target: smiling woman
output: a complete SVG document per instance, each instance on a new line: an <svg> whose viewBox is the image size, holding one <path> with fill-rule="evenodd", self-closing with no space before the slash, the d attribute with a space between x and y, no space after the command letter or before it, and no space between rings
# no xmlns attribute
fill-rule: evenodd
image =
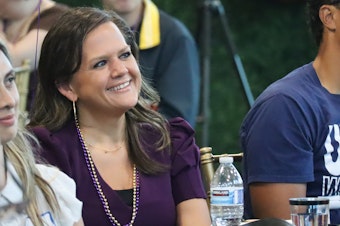
<svg viewBox="0 0 340 226"><path fill-rule="evenodd" d="M81 59L81 64L79 70L75 72L70 83L62 83L58 85L59 92L72 102L77 102L77 106L82 113L80 120L89 122L90 118L97 114L106 114L106 112L115 111L123 113L134 107L137 103L141 87L141 75L136 61L130 47L126 42L118 27L113 22L106 22L96 28L88 34L83 43L83 56ZM91 102L91 108L83 106ZM116 42L116 46L111 44ZM107 46L113 46L110 48Z"/></svg>
<svg viewBox="0 0 340 226"><path fill-rule="evenodd" d="M186 121L181 118L175 118L168 121L159 113L151 109L149 103L159 101L159 96L144 80L137 63L137 48L132 31L116 13L88 7L79 7L66 12L49 32L43 43L39 65L40 83L29 126L43 144L41 154L47 160L61 169L76 180L78 198L84 202L83 215L85 225L132 225L136 226L149 225L176 226L182 225L211 226L210 218L199 168L199 150L194 141L194 131Z"/></svg>

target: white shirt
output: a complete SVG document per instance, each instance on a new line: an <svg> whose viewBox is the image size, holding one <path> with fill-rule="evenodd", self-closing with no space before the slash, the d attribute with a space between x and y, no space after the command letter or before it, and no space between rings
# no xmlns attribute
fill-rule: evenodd
<svg viewBox="0 0 340 226"><path fill-rule="evenodd" d="M74 223L80 220L82 212L82 202L76 198L76 188L75 183L72 179L55 167L38 164L36 165L42 176L49 184L52 188L55 194L60 207L60 214L56 216L48 205L42 193L38 187L36 187L38 194L38 207L40 210L40 214L44 222L44 226L73 226ZM7 182L4 188L1 192L0 201L0 207L9 204L8 199L12 203L17 203L23 200L23 196L22 191L13 178L11 174L20 181L17 173L12 164L8 162ZM34 226L33 224L24 211L23 213L17 214L13 217L9 219L0 219L0 226Z"/></svg>

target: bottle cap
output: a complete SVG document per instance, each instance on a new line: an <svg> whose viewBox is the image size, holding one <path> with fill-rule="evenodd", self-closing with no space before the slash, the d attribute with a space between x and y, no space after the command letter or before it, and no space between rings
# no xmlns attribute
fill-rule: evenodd
<svg viewBox="0 0 340 226"><path fill-rule="evenodd" d="M220 157L219 159L219 163L233 163L233 157L229 156L225 156L227 157Z"/></svg>

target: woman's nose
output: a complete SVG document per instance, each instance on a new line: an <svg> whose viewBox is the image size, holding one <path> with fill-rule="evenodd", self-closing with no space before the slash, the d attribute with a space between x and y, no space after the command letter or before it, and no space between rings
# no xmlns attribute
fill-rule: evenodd
<svg viewBox="0 0 340 226"><path fill-rule="evenodd" d="M0 109L7 108L9 109L14 107L15 106L16 100L14 93L13 92L15 91L11 91L7 89L3 86L0 86Z"/></svg>
<svg viewBox="0 0 340 226"><path fill-rule="evenodd" d="M110 67L111 75L114 76L121 76L127 73L128 73L128 68L127 70L126 64L125 62L118 59L113 61L112 60Z"/></svg>

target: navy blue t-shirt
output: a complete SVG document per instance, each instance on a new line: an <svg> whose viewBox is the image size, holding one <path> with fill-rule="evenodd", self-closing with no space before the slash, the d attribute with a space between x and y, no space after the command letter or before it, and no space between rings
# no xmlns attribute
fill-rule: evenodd
<svg viewBox="0 0 340 226"><path fill-rule="evenodd" d="M311 62L293 71L283 78L273 83L258 97L253 106L246 116L242 124L240 133L242 146L244 153L244 167L243 172L245 197L245 218L253 218L249 194L249 184L256 182L285 183L307 183L307 196L332 196L340 201L339 191L340 185L340 160L339 156L340 128L340 95L331 94L322 86ZM340 208L330 210L331 223L340 224ZM335 203L331 202L332 209Z"/></svg>

